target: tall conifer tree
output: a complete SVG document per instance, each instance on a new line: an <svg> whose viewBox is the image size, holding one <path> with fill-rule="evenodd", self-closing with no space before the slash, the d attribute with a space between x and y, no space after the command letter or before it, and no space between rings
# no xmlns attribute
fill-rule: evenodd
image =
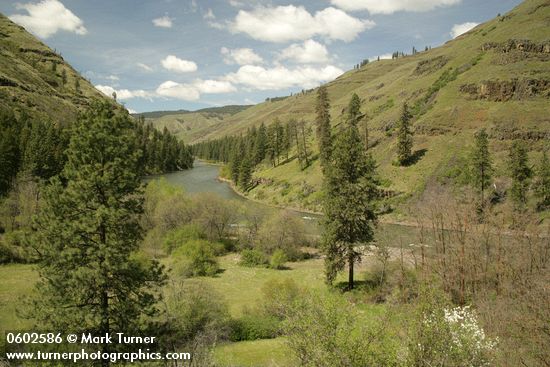
<svg viewBox="0 0 550 367"><path fill-rule="evenodd" d="M402 113L399 122L398 132L397 161L399 165L403 166L409 164L412 156L412 151L413 141L411 127L412 114L409 112L408 105L405 103L403 106Z"/></svg>
<svg viewBox="0 0 550 367"><path fill-rule="evenodd" d="M523 207L527 202L527 194L528 192L530 179L532 175L532 171L530 167L529 168L527 149L523 140L515 140L511 147L509 155L509 170L512 178L511 197L517 208Z"/></svg>
<svg viewBox="0 0 550 367"><path fill-rule="evenodd" d="M38 253L41 278L36 288L36 295L33 301L31 315L43 328L63 332L83 333L88 332L100 336L118 332L138 334L144 316L152 316L156 313L157 289L165 279L161 267L155 261L139 260L136 256L142 233L138 218L142 210L143 198L140 187L141 183L136 165L140 152L135 146L136 140L133 124L126 113L114 110L108 103L97 103L75 124L67 155L68 161L62 173L63 182L56 178L44 192L44 206L36 220L36 238L34 242ZM100 346L103 353L112 350L109 344ZM103 360L103 366L109 366L109 360Z"/></svg>
<svg viewBox="0 0 550 367"><path fill-rule="evenodd" d="M323 248L325 256L325 270L327 282L332 283L339 271L343 270L347 262L348 268L348 286L351 290L354 286L354 266L361 258L361 253L356 249L367 244L373 240L373 228L377 219L375 207L375 203L377 196L377 184L375 168L375 163L371 156L366 154L357 125L356 114L350 112L346 126L336 136L330 162L330 166L326 169L324 185L325 194L324 199L324 210L326 218L325 229L323 236ZM351 98L349 111L358 111L357 98Z"/></svg>
<svg viewBox="0 0 550 367"><path fill-rule="evenodd" d="M482 207L484 204L484 192L489 187L491 180L491 176L493 169L489 149L488 135L485 129L481 129L475 136L475 144L471 158L471 165L472 183L474 187L480 194L480 203Z"/></svg>
<svg viewBox="0 0 550 367"><path fill-rule="evenodd" d="M332 147L331 127L330 120L330 104L327 89L325 86L321 86L318 90L316 109L316 120L315 118L317 139L320 155L320 164L324 170L329 160Z"/></svg>

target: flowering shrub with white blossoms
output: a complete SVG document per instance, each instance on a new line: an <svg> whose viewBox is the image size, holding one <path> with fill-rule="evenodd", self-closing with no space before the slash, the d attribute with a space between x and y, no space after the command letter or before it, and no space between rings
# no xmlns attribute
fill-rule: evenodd
<svg viewBox="0 0 550 367"><path fill-rule="evenodd" d="M463 357L464 367L469 366L473 367L482 366L488 366L489 362L486 356L496 347L497 339L493 340L487 337L483 329L479 324L475 312L470 309L470 306L458 307L448 309L444 309L444 322L448 325L450 333L450 343L449 347L452 354L456 354Z"/></svg>
<svg viewBox="0 0 550 367"><path fill-rule="evenodd" d="M483 329L479 324L476 314L468 305L464 307L444 308L433 308L424 313L418 323L409 345L409 361L411 366L472 367L485 367L490 366L492 352L496 346L498 340L487 337Z"/></svg>

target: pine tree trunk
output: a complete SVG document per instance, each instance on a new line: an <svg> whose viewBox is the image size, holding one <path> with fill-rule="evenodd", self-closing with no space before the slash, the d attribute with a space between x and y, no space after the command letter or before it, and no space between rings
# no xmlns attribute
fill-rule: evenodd
<svg viewBox="0 0 550 367"><path fill-rule="evenodd" d="M348 274L348 289L351 290L354 288L354 256L351 252L348 258L349 273Z"/></svg>

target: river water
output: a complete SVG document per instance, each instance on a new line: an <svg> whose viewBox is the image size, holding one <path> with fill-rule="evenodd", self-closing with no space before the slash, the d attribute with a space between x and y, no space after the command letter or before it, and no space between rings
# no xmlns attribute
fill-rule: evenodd
<svg viewBox="0 0 550 367"><path fill-rule="evenodd" d="M218 180L219 171L220 165L209 164L196 159L193 169L175 172L162 175L149 177L148 180L163 177L171 184L183 187L188 194L193 195L201 193L213 193L218 195L225 199L233 200L248 208L266 215L270 215L283 209L273 207L253 201L247 199L237 194L230 186L227 182ZM416 241L418 237L416 229L407 226L396 224L380 223L377 228L376 233L377 238L397 244L402 244L406 246ZM322 218L321 216L294 210L288 210L291 214L299 218L304 224L306 232L310 235L319 235L321 232L320 223Z"/></svg>
<svg viewBox="0 0 550 367"><path fill-rule="evenodd" d="M183 187L186 193L190 195L194 195L202 193L212 193L218 195L222 198L235 201L249 209L253 210L267 216L283 209L270 206L247 199L237 194L227 182L221 181L218 178L220 166L206 163L199 160L195 160L193 169L181 171L150 177L147 179L153 179L163 177L169 183L174 185ZM294 210L287 210L293 215L301 219L305 226L308 234L315 235L320 233L319 224L320 216Z"/></svg>

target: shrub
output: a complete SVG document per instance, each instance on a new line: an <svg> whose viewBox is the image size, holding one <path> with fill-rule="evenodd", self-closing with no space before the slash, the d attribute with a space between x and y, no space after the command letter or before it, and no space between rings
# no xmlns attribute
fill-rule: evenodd
<svg viewBox="0 0 550 367"><path fill-rule="evenodd" d="M263 339L268 339L277 337L279 335L280 325L280 320L268 315L263 315L259 313L250 313L242 316L242 317L231 322L231 332L230 339L233 341L239 341Z"/></svg>
<svg viewBox="0 0 550 367"><path fill-rule="evenodd" d="M241 252L241 256L240 265L245 266L251 267L258 266L265 266L268 262L267 257L264 253L259 250L255 249L246 249Z"/></svg>
<svg viewBox="0 0 550 367"><path fill-rule="evenodd" d="M287 257L284 251L280 249L276 249L270 258L270 268L279 270L285 268L284 266L287 261Z"/></svg>
<svg viewBox="0 0 550 367"><path fill-rule="evenodd" d="M344 299L337 295L323 295L311 293L297 299L283 324L288 337L288 344L299 360L301 366L320 367L345 366L352 367L379 366L392 367L398 365L397 356L397 341L388 330L387 324L381 320L369 320L369 322L358 322L363 316Z"/></svg>
<svg viewBox="0 0 550 367"><path fill-rule="evenodd" d="M205 234L201 231L200 227L194 224L188 224L176 229L171 231L167 233L163 242L163 246L168 253L170 253L187 242L191 240L205 239Z"/></svg>
<svg viewBox="0 0 550 367"><path fill-rule="evenodd" d="M213 344L219 339L224 339L228 336L230 315L227 306L222 300L222 296L215 291L209 284L200 281L192 282L171 282L165 289L164 315L165 319L161 330L157 331L160 337L160 345L176 350L181 349L195 349L198 342L202 342L209 346Z"/></svg>
<svg viewBox="0 0 550 367"><path fill-rule="evenodd" d="M302 258L300 248L308 243L307 239L304 234L305 230L304 224L297 218L287 211L278 212L262 224L259 230L257 241L257 245L267 254L273 254L275 250L279 249L284 252L288 260L292 261L297 260Z"/></svg>
<svg viewBox="0 0 550 367"><path fill-rule="evenodd" d="M9 232L0 237L0 264L9 263L26 263L35 261L35 258L31 254L29 250L27 234L23 231L17 231Z"/></svg>
<svg viewBox="0 0 550 367"><path fill-rule="evenodd" d="M262 311L266 314L279 319L283 320L291 309L293 305L303 292L299 287L294 280L289 278L283 280L273 279L266 282L263 286L261 290L263 294L263 298Z"/></svg>
<svg viewBox="0 0 550 367"><path fill-rule="evenodd" d="M476 314L468 306L462 307L449 307L438 293L424 293L423 298L416 315L409 338L409 365L415 367L441 366L446 367L463 366L482 367L491 365L491 354L496 345L496 341L486 337L484 330L478 323Z"/></svg>
<svg viewBox="0 0 550 367"><path fill-rule="evenodd" d="M186 243L175 250L173 256L175 260L174 266L178 274L189 277L190 276L213 276L219 271L219 265L215 255L216 252L215 247L216 245L204 240L191 240Z"/></svg>

